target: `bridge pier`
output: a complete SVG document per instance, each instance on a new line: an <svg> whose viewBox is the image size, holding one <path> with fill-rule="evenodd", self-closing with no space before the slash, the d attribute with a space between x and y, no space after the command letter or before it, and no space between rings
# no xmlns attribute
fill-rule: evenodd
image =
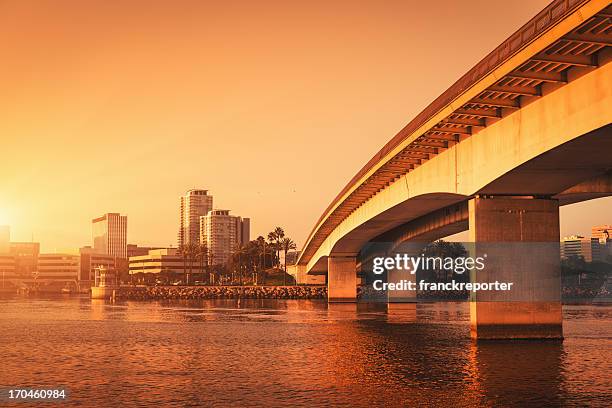
<svg viewBox="0 0 612 408"><path fill-rule="evenodd" d="M471 282L513 282L512 289L507 291L480 291L472 294L470 305L471 337L477 339L562 339L562 314L560 296L559 223L559 206L557 200L519 197L502 197L482 198L478 197L469 201L469 227L470 241L475 243L475 251L478 256L487 255L484 270L472 272Z"/></svg>
<svg viewBox="0 0 612 408"><path fill-rule="evenodd" d="M411 270L403 269L390 269L387 273L387 282L396 284L403 281L408 282L412 282L415 286L415 290L390 290L387 292L388 298L388 303L413 303L417 302L416 277L416 273L411 273ZM408 241L403 243L390 254L387 256L395 256L396 253L409 256L418 257L427 243L416 241Z"/></svg>
<svg viewBox="0 0 612 408"><path fill-rule="evenodd" d="M412 303L417 302L417 292L415 287L415 290L387 290L388 303ZM416 274L411 274L410 270L401 269L403 270L391 269L387 273L387 282L396 284L404 281L411 282L416 286Z"/></svg>
<svg viewBox="0 0 612 408"><path fill-rule="evenodd" d="M328 302L356 302L357 294L356 256L328 256Z"/></svg>

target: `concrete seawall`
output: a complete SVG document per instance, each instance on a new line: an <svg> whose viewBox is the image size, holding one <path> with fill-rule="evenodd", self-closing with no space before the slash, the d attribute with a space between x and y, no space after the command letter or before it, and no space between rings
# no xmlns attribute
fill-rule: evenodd
<svg viewBox="0 0 612 408"><path fill-rule="evenodd" d="M157 286L155 287L122 287L117 296L122 299L135 300L192 299L236 299L240 298L247 299L327 299L327 288L324 286Z"/></svg>

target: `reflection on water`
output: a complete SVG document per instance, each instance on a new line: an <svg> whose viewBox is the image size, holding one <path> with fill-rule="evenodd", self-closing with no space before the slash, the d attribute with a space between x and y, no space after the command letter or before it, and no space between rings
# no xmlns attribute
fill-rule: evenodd
<svg viewBox="0 0 612 408"><path fill-rule="evenodd" d="M233 300L106 303L83 298L28 299L15 297L0 299L0 346L3 367L0 371L0 386L68 386L73 405L160 404L164 406L204 405L305 406L417 406L542 406L577 405L606 406L612 396L609 374L612 370L612 306L570 306L565 308L565 342L505 342L473 343L469 338L469 306L464 303L393 305L338 304L329 306L322 301Z"/></svg>

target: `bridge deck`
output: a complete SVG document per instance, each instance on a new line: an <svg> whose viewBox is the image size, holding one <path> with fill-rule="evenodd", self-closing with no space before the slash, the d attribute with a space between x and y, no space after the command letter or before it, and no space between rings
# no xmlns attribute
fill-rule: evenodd
<svg viewBox="0 0 612 408"><path fill-rule="evenodd" d="M598 68L601 56L609 54L612 44L612 6L608 5L575 27L504 74L466 101L460 101L461 97L486 77L496 74L496 70L547 32L553 30L557 25L580 7L586 4L589 0L558 0L553 2L482 60L419 114L378 152L354 177L332 202L318 221L310 235L298 262L302 264L309 260L330 232L358 207L378 192L404 175L451 146L462 141L486 127L517 111L527 104L566 84L579 74ZM439 119L441 112L449 112Z"/></svg>

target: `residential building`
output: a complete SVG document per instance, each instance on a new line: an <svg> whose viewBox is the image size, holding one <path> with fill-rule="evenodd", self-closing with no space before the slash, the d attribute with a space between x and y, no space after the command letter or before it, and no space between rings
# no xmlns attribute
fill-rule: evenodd
<svg viewBox="0 0 612 408"><path fill-rule="evenodd" d="M234 250L240 245L246 244L250 238L250 220L247 218L244 219L238 216L230 215L230 210L224 210L216 209L208 212L208 214L200 218L201 230L200 242L205 243L209 252L209 263L213 265L226 265L229 261Z"/></svg>
<svg viewBox="0 0 612 408"><path fill-rule="evenodd" d="M100 217L92 220L92 235L93 247L96 252L100 254L105 254L127 259L127 216L123 216L118 213L108 213Z"/></svg>
<svg viewBox="0 0 612 408"><path fill-rule="evenodd" d="M213 197L209 195L207 190L195 189L187 191L185 195L180 197L180 224L178 236L178 246L180 248L189 243L198 243L200 239L200 217L206 216L213 207Z"/></svg>

